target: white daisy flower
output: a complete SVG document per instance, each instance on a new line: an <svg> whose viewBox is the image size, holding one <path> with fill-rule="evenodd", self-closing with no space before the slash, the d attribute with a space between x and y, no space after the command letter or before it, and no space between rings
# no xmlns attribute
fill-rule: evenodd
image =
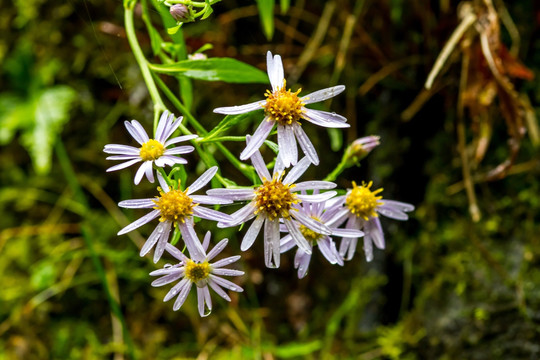
<svg viewBox="0 0 540 360"><path fill-rule="evenodd" d="M162 286L180 280L179 283L172 287L163 300L167 301L178 295L172 310L177 311L184 303L192 287L192 283L196 285L197 291L199 315L202 317L208 316L211 312L212 308L212 303L210 295L209 286L219 295L230 303L231 299L223 289L224 288L237 292L244 292L241 287L219 276L240 276L244 274L244 271L222 268L225 266L233 263L240 259L239 255L226 258L210 263L225 247L228 243L228 239L221 240L211 251L207 252L210 241L211 233L207 232L202 245L196 235L191 241L197 243L197 247L203 249L202 253L192 254L190 251L191 259L186 256L179 250L170 244L166 244L166 250L177 259L181 262L175 266L167 265L162 269L151 272L151 276L164 276L152 282L152 286L157 287Z"/></svg>
<svg viewBox="0 0 540 360"><path fill-rule="evenodd" d="M336 236L356 238L360 237L364 235L362 231L355 229L341 229L337 227L336 222L340 220L336 217L341 207L341 203L334 206L328 206L326 201L317 203L308 201L304 201L299 205L293 205L298 211L311 218L329 227L331 231L330 235L318 233L303 225L297 221L293 220L295 226L309 243L310 247L317 246L324 257L332 264L337 264L341 266L344 264L342 255L339 253L331 236ZM311 258L311 254L304 251L298 247L293 264L298 271L298 278L303 278L307 273ZM280 225L280 231L289 233L281 239L281 253L285 252L297 246L289 231L284 225ZM319 192L315 189L314 194ZM305 194L305 190L301 193Z"/></svg>
<svg viewBox="0 0 540 360"><path fill-rule="evenodd" d="M174 114L170 114L166 110L161 116L157 127L155 139L150 139L148 135L140 123L134 119L131 122L125 121L125 127L131 135L141 146L140 148L125 145L115 144L111 144L105 145L104 152L115 155L107 157L107 160L122 160L124 162L109 168L107 172L123 169L142 161L143 163L137 171L133 182L138 185L145 174L150 183L154 183L153 164L159 167L170 166L177 164L187 164L186 160L175 155L186 154L192 152L195 148L192 146L180 146L167 149L167 147L177 143L194 139L198 137L196 134L176 137L167 140L177 129L184 118L180 117L175 120Z"/></svg>
<svg viewBox="0 0 540 360"><path fill-rule="evenodd" d="M218 170L217 166L209 169L188 187L184 190L171 188L159 172L157 176L161 186L158 190L160 194L153 199L136 199L119 202L120 207L136 209L153 209L151 212L120 230L118 236L127 233L159 217L160 222L144 244L140 252L140 256L145 256L156 245L153 261L157 262L161 257L168 242L170 232L173 226L178 226L187 248L192 256L199 257L204 251L198 242L194 241L195 236L193 216L205 219L221 222L233 220L230 216L215 210L200 206L201 204L208 205L227 204L233 202L226 199L203 195L191 195L202 188L211 180Z"/></svg>
<svg viewBox="0 0 540 360"><path fill-rule="evenodd" d="M353 187L346 195L335 199L341 202L343 206L336 215L337 223L342 223L346 220L346 229L360 229L365 233L364 238L364 250L367 262L372 261L373 257L373 244L380 249L385 249L385 239L381 224L378 215L380 214L393 219L400 220L408 220L408 216L406 213L414 210L414 206L410 204L397 201L389 200L381 201L382 197L377 195L383 191L382 188L372 191L370 189L373 183L371 180L368 184L364 183L359 187L352 181ZM357 238L346 238L344 237L341 242L339 252L346 260L350 260L353 256L357 245Z"/></svg>
<svg viewBox="0 0 540 360"><path fill-rule="evenodd" d="M264 243L265 263L268 268L277 268L280 264L280 219L285 224L296 244L307 253L311 253L311 246L293 222L293 218L301 224L318 233L329 235L331 231L327 226L299 211L293 204L300 204L304 201L317 202L322 202L336 195L335 190L319 194L308 195L295 193L302 190L325 189L331 189L337 186L333 183L325 181L307 181L294 184L296 180L306 171L310 164L310 160L306 157L300 160L289 172L284 178L284 163L279 155L271 177L259 151L256 149L250 158L262 182L260 186L253 189L211 189L207 191L208 195L239 201L249 201L249 203L231 215L232 221L221 221L217 226L226 227L239 225L255 217L255 219L244 236L241 245L241 251L250 249L264 224Z"/></svg>
<svg viewBox="0 0 540 360"><path fill-rule="evenodd" d="M265 113L265 118L254 133L250 142L240 155L240 160L245 160L251 157L261 146L277 123L277 130L279 151L283 159L284 166L288 167L297 163L298 153L296 141L300 144L301 149L313 164L318 165L319 159L316 150L301 126L300 121L302 119L323 127L342 128L351 127L346 123L347 119L338 114L306 108L305 105L322 101L334 97L345 90L345 86L339 85L314 92L303 97L298 96L300 90L293 92L287 89L281 57L277 55L273 56L270 50L267 54L267 70L270 82L272 86L272 91L268 90L265 95L267 99L240 106L214 108L215 113L231 115L246 113L263 108Z"/></svg>

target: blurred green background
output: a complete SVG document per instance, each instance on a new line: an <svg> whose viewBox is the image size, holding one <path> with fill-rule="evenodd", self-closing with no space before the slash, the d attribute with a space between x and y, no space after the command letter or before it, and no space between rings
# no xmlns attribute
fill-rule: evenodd
<svg viewBox="0 0 540 360"><path fill-rule="evenodd" d="M209 318L199 318L194 293L178 313L162 300L169 288L152 288L149 272L163 266L137 254L151 226L118 238L117 231L143 213L118 209L116 203L124 199L146 197L156 192L152 184L132 185L133 169L107 174L103 146L108 143L131 143L122 121L136 118L150 129L153 106L126 38L122 1L89 0L85 1L0 0L0 275L0 359L230 359L335 359L540 359L540 162L533 134L540 105L540 82L515 79L516 90L530 98L529 127L514 165L505 179L474 184L481 220L472 222L464 187L457 132L460 53L456 50L436 82L436 90L419 109L410 109L444 43L459 23L456 1L376 1L300 0L276 2L224 1L213 6L214 12L208 19L182 26L189 53L210 42L209 57L231 56L264 70L266 50L283 55L287 84L306 93L337 84L347 85L346 93L334 99L329 109L347 117L352 128L341 133L309 128L323 162L305 177L323 178L340 159L344 145L363 135L380 134L382 144L358 167L347 169L337 181L340 188L350 187L350 181L373 180L375 188L384 187L383 197L413 203L417 208L407 223L383 220L388 249L375 252L375 260L367 264L361 252L342 268L329 265L318 253L313 258L307 278L298 281L293 265L293 253L283 254L280 270L264 268L261 242L242 255L244 294L234 295L231 305L213 295L215 309ZM193 81L194 98L189 110L209 129L223 119L212 111L213 107L241 104L261 98L267 86ZM540 69L540 3L526 0L505 3L520 35L518 57L537 77ZM473 175L488 172L508 157L508 129L495 100L488 110L493 135L484 160L473 170ZM142 22L140 6L135 9L137 36L148 58L153 61L150 40ZM228 253L240 252L236 229L227 229L213 239L231 237ZM192 180L201 171L195 155L187 166ZM473 139L474 125L465 115L466 141ZM156 10L149 11L154 24L167 39ZM232 129L236 136L251 130L252 121ZM511 35L503 26L501 39L510 49ZM223 171L230 178L237 176L225 163ZM228 143L236 155L242 150L238 143Z"/></svg>

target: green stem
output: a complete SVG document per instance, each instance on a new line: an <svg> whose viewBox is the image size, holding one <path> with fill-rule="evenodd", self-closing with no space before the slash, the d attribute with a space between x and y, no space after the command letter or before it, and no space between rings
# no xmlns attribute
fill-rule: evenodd
<svg viewBox="0 0 540 360"><path fill-rule="evenodd" d="M93 265L100 280L110 307L113 314L121 323L124 340L127 346L128 355L131 359L135 359L134 345L118 302L114 299L101 261L95 249L93 241L92 228L88 223L87 219L83 219L81 227L81 231L85 244L88 249ZM69 157L61 140L58 140L55 146L55 151L61 167L69 186L72 190L76 199L85 209L85 216L90 213L90 208L87 200L78 181L74 170L71 164Z"/></svg>
<svg viewBox="0 0 540 360"><path fill-rule="evenodd" d="M133 11L136 1L126 1L124 4L125 9L124 18L127 38L137 62L139 66L154 106L154 132L155 134L160 113L166 109L152 76L152 75L148 67L148 63L138 42L135 31L133 19Z"/></svg>
<svg viewBox="0 0 540 360"><path fill-rule="evenodd" d="M226 141L245 142L246 140L246 136L223 136L221 137L216 137L208 139L206 138L200 138L202 139L197 142L202 143L206 143L221 142Z"/></svg>
<svg viewBox="0 0 540 360"><path fill-rule="evenodd" d="M341 161L333 171L328 175L326 177L323 181L335 181L340 174L348 167L347 164L347 159L343 156Z"/></svg>
<svg viewBox="0 0 540 360"><path fill-rule="evenodd" d="M171 101L173 105L181 111L191 125L201 137L209 133L194 117L189 111L172 92L161 79L154 75L156 82L167 98ZM231 163L234 166L249 179L252 180L255 174L254 169L238 160L223 144L217 142L216 146Z"/></svg>

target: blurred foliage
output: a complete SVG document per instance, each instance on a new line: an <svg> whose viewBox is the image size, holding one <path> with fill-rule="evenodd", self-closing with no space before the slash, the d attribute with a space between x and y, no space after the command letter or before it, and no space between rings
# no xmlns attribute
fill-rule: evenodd
<svg viewBox="0 0 540 360"><path fill-rule="evenodd" d="M184 359L358 358L363 359L532 359L540 357L540 213L539 152L527 135L506 179L475 184L482 219L475 223L469 218L455 133L460 72L457 58L451 56L437 92L406 122L401 116L419 92L439 52L458 24L457 1L281 1L268 12L273 1L242 2L230 0L217 3L210 18L182 26L189 54L211 43L205 53L212 58L231 57L265 70L265 54L268 49L283 56L288 84L308 92L337 84L347 85L346 93L333 100L332 109L346 116L353 127L342 134L311 127L305 129L319 149L327 149L319 167L308 170L331 169L341 158L343 146L364 135L381 135L381 145L362 161L362 168L348 168L338 180L340 188L350 187L350 181L373 180L376 187L384 186L383 196L412 203L418 207L409 223L383 222L389 249L376 252L374 262L367 264L360 253L342 268L332 266L315 255L307 278L297 280L290 252L283 255L280 270L264 268L261 246L242 254L245 291L228 304L215 297L216 308L210 318L199 318L193 293L179 312L173 312L171 304L161 302L167 289L151 287L148 273L157 267L137 253L150 229L117 238L116 231L140 214L117 209L116 201L144 196L155 189L149 183L133 189L131 172L105 174L104 143L129 143L122 122L133 117L150 127L154 109L125 36L122 2L101 0L73 2L31 0L3 3L0 17L0 155L0 359L98 359L103 358ZM260 100L266 85L243 85L178 78L181 88L192 87L193 92L179 91L185 105L210 129L224 119L210 112L215 107ZM540 69L540 6L535 1L505 2L521 37L518 57L537 77ZM163 51L174 52L180 32L170 37L154 9L148 15L156 30L149 37L140 5L135 8L136 33L148 59L160 56L155 34L168 43ZM493 136L480 170L489 170L507 158L506 128L497 108L491 109ZM527 95L536 114L540 114L540 81L518 82L516 88ZM234 125L234 135L250 131L255 125L251 117ZM219 237L231 237L232 249L239 249L236 229L224 229ZM224 167L224 176L237 180L237 170ZM189 162L188 175L201 171L196 161ZM510 47L511 35L503 30L502 41ZM230 150L239 153L240 145L230 141ZM184 60L188 55L176 52L174 60ZM171 78L163 79L172 87Z"/></svg>

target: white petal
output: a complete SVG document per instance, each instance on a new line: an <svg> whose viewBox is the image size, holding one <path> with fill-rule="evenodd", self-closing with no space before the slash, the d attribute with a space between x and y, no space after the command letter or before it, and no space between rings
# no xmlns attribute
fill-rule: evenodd
<svg viewBox="0 0 540 360"><path fill-rule="evenodd" d="M301 98L304 104L309 104L319 102L336 96L341 93L345 90L345 85L339 85L333 87L320 90L316 91L305 96Z"/></svg>
<svg viewBox="0 0 540 360"><path fill-rule="evenodd" d="M241 257L240 255L237 255L233 256L218 260L217 262L211 264L212 268L216 269L221 267L229 265L239 260Z"/></svg>
<svg viewBox="0 0 540 360"><path fill-rule="evenodd" d="M271 178L270 174L262 157L262 156L258 150L257 150L251 155L250 159L260 179L263 181L266 179L271 179ZM249 135L246 137L246 141L248 144L251 138Z"/></svg>
<svg viewBox="0 0 540 360"><path fill-rule="evenodd" d="M190 140L198 138L198 135L196 134L192 134L190 135L186 135L173 138L166 141L164 146L167 147L173 144Z"/></svg>
<svg viewBox="0 0 540 360"><path fill-rule="evenodd" d="M148 164L145 169L145 174L150 183L154 183L154 177L152 164L151 162L147 162Z"/></svg>
<svg viewBox="0 0 540 360"><path fill-rule="evenodd" d="M295 258L295 266L298 270L298 277L299 279L304 278L307 273L308 270L311 257L311 254L308 254L299 249L296 253Z"/></svg>
<svg viewBox="0 0 540 360"><path fill-rule="evenodd" d="M367 262L371 262L373 259L373 249L372 242L370 237L365 237L364 240L364 249L366 260Z"/></svg>
<svg viewBox="0 0 540 360"><path fill-rule="evenodd" d="M151 284L152 286L157 287L161 286L166 285L175 281L182 277L184 274L183 270L182 271L176 272L168 274L158 279L154 280Z"/></svg>
<svg viewBox="0 0 540 360"><path fill-rule="evenodd" d="M166 251L180 261L185 263L188 258L178 249L174 246L169 243L167 243L166 246Z"/></svg>
<svg viewBox="0 0 540 360"><path fill-rule="evenodd" d="M183 119L183 117L178 117L176 120L171 122L170 125L165 131L162 137L163 142L173 134L178 128L181 124ZM172 118L174 119L174 117L172 114Z"/></svg>
<svg viewBox="0 0 540 360"><path fill-rule="evenodd" d="M117 235L122 235L131 231L151 221L160 215L160 211L158 210L153 210L153 211L144 216L132 223L120 230Z"/></svg>
<svg viewBox="0 0 540 360"><path fill-rule="evenodd" d="M293 129L299 144L305 154L315 166L319 164L319 159L315 149L313 145L304 131L300 125L296 123L297 124L293 124Z"/></svg>
<svg viewBox="0 0 540 360"><path fill-rule="evenodd" d="M233 269L217 268L218 269L214 269L212 273L216 275L225 276L239 276L244 275L244 272L242 271Z"/></svg>
<svg viewBox="0 0 540 360"><path fill-rule="evenodd" d="M338 261L339 254L334 253L332 250L331 244L332 242L329 237L324 238L326 239L322 239L318 241L318 246L320 251L327 260L332 264L336 264Z"/></svg>
<svg viewBox="0 0 540 360"><path fill-rule="evenodd" d="M255 208L253 202L251 202L234 213L230 215L233 220L228 222L218 224L218 227L230 227L238 225L249 220L255 216Z"/></svg>
<svg viewBox="0 0 540 360"><path fill-rule="evenodd" d="M163 112L159 120L157 129L156 130L156 140L157 140L163 143L162 138L162 136L163 132L168 124L168 119L169 113L167 110Z"/></svg>
<svg viewBox="0 0 540 360"><path fill-rule="evenodd" d="M364 236L364 232L361 231L357 229L347 229L335 228L331 228L332 234L332 236L336 236L352 238L356 238Z"/></svg>
<svg viewBox="0 0 540 360"><path fill-rule="evenodd" d="M157 175L158 181L162 190L166 193L170 191L170 189L166 181L160 172L158 172Z"/></svg>
<svg viewBox="0 0 540 360"><path fill-rule="evenodd" d="M144 162L143 162L137 171L134 180L134 184L137 185L139 184L146 171L146 170L148 167L149 164L151 168L152 166L152 161L146 161Z"/></svg>
<svg viewBox="0 0 540 360"><path fill-rule="evenodd" d="M323 181L306 181L304 182L297 183L295 187L294 186L294 191L310 190L315 189L332 189L338 186L334 183L333 182Z"/></svg>
<svg viewBox="0 0 540 360"><path fill-rule="evenodd" d="M207 231L204 237L202 245L206 253L208 249L210 243L211 233L210 231ZM207 259L208 261L208 256Z"/></svg>
<svg viewBox="0 0 540 360"><path fill-rule="evenodd" d="M209 196L214 197L219 197L224 199L236 201L251 200L254 196L254 189L227 189L219 188L217 189L210 189L206 192Z"/></svg>
<svg viewBox="0 0 540 360"><path fill-rule="evenodd" d="M139 159L134 159L111 167L106 170L108 172L114 171L126 168L138 162L142 161L142 159L138 158Z"/></svg>
<svg viewBox="0 0 540 360"><path fill-rule="evenodd" d="M365 233L370 235L378 249L385 249L385 243L384 234L378 218L373 218L366 222L364 229Z"/></svg>
<svg viewBox="0 0 540 360"><path fill-rule="evenodd" d="M153 263L157 263L163 254L168 243L169 238L169 234L171 230L172 224L168 221L164 222L169 224L168 225L160 235L157 242L156 248L154 252Z"/></svg>
<svg viewBox="0 0 540 360"><path fill-rule="evenodd" d="M192 259L198 262L202 262L206 258L206 254L194 230L193 225L193 219L185 219L185 221L177 224L180 230L186 246Z"/></svg>
<svg viewBox="0 0 540 360"><path fill-rule="evenodd" d="M264 216L257 216L257 217L253 222L244 236L241 245L241 251L245 251L251 247L252 246L260 231L264 221L265 220Z"/></svg>
<svg viewBox="0 0 540 360"><path fill-rule="evenodd" d="M290 249L294 248L296 244L291 235L285 235L280 241L280 252L283 253L290 250Z"/></svg>
<svg viewBox="0 0 540 360"><path fill-rule="evenodd" d="M187 191L187 195L188 195L197 191L211 181L211 180L217 172L219 168L215 166L209 169L202 174L198 179L189 186L189 190Z"/></svg>
<svg viewBox="0 0 540 360"><path fill-rule="evenodd" d="M208 283L209 286L220 296L227 301L231 301L230 297L227 294L217 283L212 280L211 279Z"/></svg>
<svg viewBox="0 0 540 360"><path fill-rule="evenodd" d="M174 155L190 153L190 152L194 151L194 147L192 146L181 146L170 149L166 149L164 152L164 155Z"/></svg>
<svg viewBox="0 0 540 360"><path fill-rule="evenodd" d="M140 159L140 156L138 155L112 155L114 156L110 156L106 157L106 160L127 160Z"/></svg>
<svg viewBox="0 0 540 360"><path fill-rule="evenodd" d="M188 284L183 287L177 299L174 304L173 309L175 311L177 311L184 303L187 297L192 286L192 284L189 280Z"/></svg>
<svg viewBox="0 0 540 360"><path fill-rule="evenodd" d="M241 114L261 109L263 109L263 107L266 103L266 100L262 100L256 102L238 106L224 107L217 108L212 111L215 113L217 113L229 115L234 115Z"/></svg>
<svg viewBox="0 0 540 360"><path fill-rule="evenodd" d="M303 108L304 111L303 118L308 121L312 123L323 127L338 128L347 128L351 125L347 123L347 119L344 117L335 113L331 113L323 111Z"/></svg>
<svg viewBox="0 0 540 360"><path fill-rule="evenodd" d="M116 144L109 144L105 146L103 151L106 153L112 154L129 155L135 155L139 156L140 152L140 148L138 148L131 146Z"/></svg>
<svg viewBox="0 0 540 360"><path fill-rule="evenodd" d="M251 141L249 143L240 155L240 160L245 160L251 157L255 152L255 151L259 149L268 136L272 129L274 125L274 121L269 119L268 117L265 117L255 132L251 137Z"/></svg>

